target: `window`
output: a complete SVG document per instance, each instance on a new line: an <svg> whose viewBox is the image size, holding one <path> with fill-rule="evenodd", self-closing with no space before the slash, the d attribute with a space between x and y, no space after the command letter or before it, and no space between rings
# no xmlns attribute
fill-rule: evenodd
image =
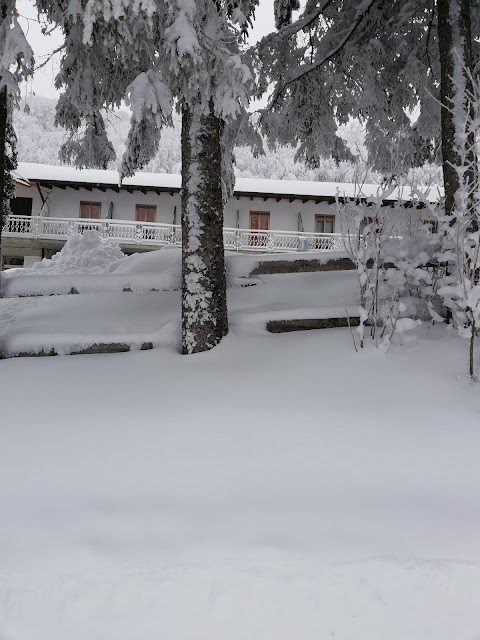
<svg viewBox="0 0 480 640"><path fill-rule="evenodd" d="M270 228L270 212L266 212L250 211L250 229L253 231L268 231ZM267 242L267 234L250 234L250 246L266 246Z"/></svg>
<svg viewBox="0 0 480 640"><path fill-rule="evenodd" d="M335 217L330 215L325 215L321 214L315 216L315 233L334 233L335 225Z"/></svg>
<svg viewBox="0 0 480 640"><path fill-rule="evenodd" d="M24 258L22 257L4 257L3 261L3 265L4 269L16 268L25 266L24 265Z"/></svg>
<svg viewBox="0 0 480 640"><path fill-rule="evenodd" d="M156 215L157 207L154 205L136 205L136 222L156 223Z"/></svg>
<svg viewBox="0 0 480 640"><path fill-rule="evenodd" d="M270 226L270 212L258 212L250 211L250 228L253 230L269 230Z"/></svg>
<svg viewBox="0 0 480 640"><path fill-rule="evenodd" d="M15 197L10 200L10 206L13 215L32 216L32 209L33 199L26 197Z"/></svg>
<svg viewBox="0 0 480 640"><path fill-rule="evenodd" d="M88 202L82 201L80 204L80 217L88 219L101 219L101 202Z"/></svg>

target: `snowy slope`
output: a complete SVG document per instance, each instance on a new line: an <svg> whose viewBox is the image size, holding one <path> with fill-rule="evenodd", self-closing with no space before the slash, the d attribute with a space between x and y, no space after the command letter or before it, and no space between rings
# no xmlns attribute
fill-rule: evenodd
<svg viewBox="0 0 480 640"><path fill-rule="evenodd" d="M95 293L82 295L47 296L33 299L0 299L0 346L5 354L48 352L53 348L60 354L87 348L95 344L122 343L139 349L144 342L178 347L180 327L180 291L151 292L147 290L162 283L179 285L179 261L175 258L176 250L161 251L147 255L132 256L112 265L112 273L106 276L21 276L7 279L7 285L17 281L17 292L24 281L31 288L38 284L39 291L45 291L45 282L52 279L56 287L64 287L67 294L73 285L84 291L90 286ZM264 331L267 320L312 317L331 317L334 306L333 316L345 315L344 305L355 305L358 301L358 287L355 272L328 272L261 276L253 281L258 284L244 288L232 288L228 290L230 322L247 330L258 329ZM121 292L125 284L148 293L111 293L116 289ZM141 273L146 264L159 266L159 274ZM54 289L50 284L48 293ZM356 314L356 307L350 310Z"/></svg>
<svg viewBox="0 0 480 640"><path fill-rule="evenodd" d="M230 334L211 352L188 357L179 355L180 292L114 293L0 300L0 320L4 346L12 352L37 346L83 344L112 339L139 343L148 336L156 340L157 350L112 355L13 359L0 361L2 412L0 426L0 639L12 640L312 640L479 640L478 594L480 590L480 428L479 386L466 382L467 344L443 326L418 331L419 341L402 348L394 345L386 356L370 347L355 354L348 329L272 335L265 332L265 319L329 313L342 300L352 305L359 296L354 272L319 272L262 276L255 287L229 289ZM148 277L144 257L118 263L119 277Z"/></svg>
<svg viewBox="0 0 480 640"><path fill-rule="evenodd" d="M28 269L18 269L0 272L3 297L68 294L73 288L79 293L120 292L126 289L137 292L177 290L181 285L181 249L176 247L164 247L159 250L135 254L119 258L122 254L120 250L94 232L88 232L97 237L97 244L90 248L89 243L79 234L70 238L61 251L54 255L52 259L45 259ZM242 254L234 252L226 252L226 265L228 286L245 285L245 279L259 263L275 261L289 262L299 260L312 260L325 263L331 260L347 257L346 252L335 252L269 255L261 254Z"/></svg>
<svg viewBox="0 0 480 640"><path fill-rule="evenodd" d="M206 354L185 358L169 347L145 353L10 360L1 364L2 408L0 462L0 630L5 640L225 640L386 640L478 640L480 629L478 598L480 583L480 466L480 408L477 389L463 380L466 346L456 337L439 339L437 331L426 333L416 345L391 351L387 357L371 350L355 355L346 330L277 335L247 335L234 330L221 346Z"/></svg>

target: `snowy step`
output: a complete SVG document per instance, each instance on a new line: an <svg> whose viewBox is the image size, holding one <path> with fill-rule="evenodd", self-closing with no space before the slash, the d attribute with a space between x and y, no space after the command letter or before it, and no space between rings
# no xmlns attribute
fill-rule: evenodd
<svg viewBox="0 0 480 640"><path fill-rule="evenodd" d="M345 252L337 252L335 256L330 259L324 257L320 258L305 258L293 260L269 259L260 259L257 265L251 273L251 275L264 275L286 273L298 273L324 271L347 271L355 269L355 265Z"/></svg>
<svg viewBox="0 0 480 640"><path fill-rule="evenodd" d="M343 317L325 318L313 318L281 320L274 320L267 322L266 329L271 333L280 333L298 331L303 331L317 329L321 329L345 327L351 326L355 327L359 326L360 322L359 316L349 316L348 318L344 315Z"/></svg>
<svg viewBox="0 0 480 640"><path fill-rule="evenodd" d="M113 343L96 343L86 347L81 347L73 351L68 351L68 355L106 354L115 353L122 353L134 350L136 351L140 349L133 349L131 344L125 343ZM9 357L46 357L66 354L64 348L58 348L52 347L49 349L43 349L39 351L28 351L20 352ZM143 342L140 348L141 351L153 349L153 342Z"/></svg>

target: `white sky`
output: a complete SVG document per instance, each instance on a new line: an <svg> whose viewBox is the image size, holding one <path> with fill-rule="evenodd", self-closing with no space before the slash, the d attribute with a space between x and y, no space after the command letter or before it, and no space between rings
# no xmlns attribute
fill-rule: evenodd
<svg viewBox="0 0 480 640"><path fill-rule="evenodd" d="M43 62L51 52L61 45L62 41L60 32L49 35L42 34L41 26L38 22L36 10L30 0L17 0L17 7L21 17L22 26L35 53L37 66ZM55 56L44 68L36 72L34 77L22 91L27 94L33 91L35 94L55 98L58 94L54 86L54 78L59 66L59 57ZM256 11L255 23L251 33L250 42L254 43L267 34L274 30L273 0L260 0L259 6Z"/></svg>

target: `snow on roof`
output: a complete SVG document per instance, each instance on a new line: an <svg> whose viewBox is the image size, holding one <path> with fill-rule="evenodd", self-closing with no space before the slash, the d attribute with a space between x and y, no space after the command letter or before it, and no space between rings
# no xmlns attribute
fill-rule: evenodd
<svg viewBox="0 0 480 640"><path fill-rule="evenodd" d="M113 185L119 185L119 176L117 171L92 169L78 169L67 166L59 166L33 163L19 162L17 173L30 181L61 182L65 182ZM180 175L174 174L160 174L137 172L135 176L122 180L125 186L151 187L180 189L181 183L181 179Z"/></svg>
<svg viewBox="0 0 480 640"><path fill-rule="evenodd" d="M379 184L365 184L361 186L351 183L345 183L237 178L235 188L235 195L266 195L284 197L298 196L300 198L335 198L337 194L341 197L353 198L360 197L377 197L384 191ZM66 166L59 166L20 162L16 173L19 178L28 181L100 184L118 186L119 178L117 171L90 169L78 169ZM181 176L177 174L168 174L137 172L133 177L124 179L122 184L126 187L133 187L179 191L181 186ZM407 200L411 199L411 189L407 187L396 187L385 199L392 201L400 199ZM437 188L431 188L428 193L429 200L436 201L443 192Z"/></svg>
<svg viewBox="0 0 480 640"><path fill-rule="evenodd" d="M29 180L21 175L19 171L13 170L15 171L11 171L11 175L14 181L25 186L30 186Z"/></svg>

